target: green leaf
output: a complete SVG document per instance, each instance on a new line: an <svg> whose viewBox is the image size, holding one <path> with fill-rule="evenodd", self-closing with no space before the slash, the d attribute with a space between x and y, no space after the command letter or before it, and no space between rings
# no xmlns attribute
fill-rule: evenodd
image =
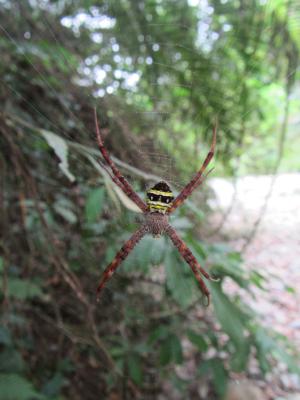
<svg viewBox="0 0 300 400"><path fill-rule="evenodd" d="M166 284L171 293L174 298L181 306L186 307L190 305L195 299L195 293L199 293L198 289L195 291L196 287L196 283L192 271L188 270L188 266L186 265L184 260L180 259L178 254L176 254L176 250L168 250L165 258L166 280Z"/></svg>
<svg viewBox="0 0 300 400"><path fill-rule="evenodd" d="M19 375L15 374L0 374L0 400L32 400L36 399L45 400L45 397L37 393L33 386L31 382Z"/></svg>
<svg viewBox="0 0 300 400"><path fill-rule="evenodd" d="M19 352L12 348L5 348L0 354L0 371L3 372L10 373L15 372L21 372L23 371L25 366L22 357Z"/></svg>
<svg viewBox="0 0 300 400"><path fill-rule="evenodd" d="M211 259L214 265L214 268L216 272L216 275L225 276L229 276L240 286L247 289L249 285L249 280L244 271L241 267L242 263L241 255L239 253L231 251L231 249L226 246L218 244L211 246L211 251L212 255Z"/></svg>
<svg viewBox="0 0 300 400"><path fill-rule="evenodd" d="M115 346L111 348L110 351L111 356L116 359L124 356L125 351L124 347L119 346Z"/></svg>
<svg viewBox="0 0 300 400"><path fill-rule="evenodd" d="M11 345L12 343L10 331L4 326L0 326L0 344L7 345Z"/></svg>
<svg viewBox="0 0 300 400"><path fill-rule="evenodd" d="M215 285L210 285L212 293L212 298L214 306L215 313L223 329L233 341L236 347L240 347L244 340L244 325L241 317L240 312L223 292L219 284L213 284Z"/></svg>
<svg viewBox="0 0 300 400"><path fill-rule="evenodd" d="M285 286L285 289L288 293L295 294L296 292L295 288L290 286Z"/></svg>
<svg viewBox="0 0 300 400"><path fill-rule="evenodd" d="M296 356L292 357L287 350L287 342L283 346L278 337L271 337L272 333L260 326L255 325L252 328L253 332L253 336L256 348L258 361L261 369L264 373L270 370L272 366L270 357L275 357L286 364L289 369L290 370L298 374L300 373L299 363Z"/></svg>
<svg viewBox="0 0 300 400"><path fill-rule="evenodd" d="M213 383L214 387L217 392L219 396L218 398L223 398L226 391L228 376L227 370L226 370L222 361L218 358L214 358L204 361L202 361L198 368L198 374L202 377L212 375Z"/></svg>
<svg viewBox="0 0 300 400"><path fill-rule="evenodd" d="M208 360L202 360L200 365L199 366L197 370L197 373L202 377L208 375L209 371L210 373L211 365L211 361L210 359Z"/></svg>
<svg viewBox="0 0 300 400"><path fill-rule="evenodd" d="M165 253L166 243L166 239L163 237L157 238L147 235L143 239L135 248L133 253L127 258L123 264L124 270L129 271L136 271L137 267L139 271L147 272L152 264L157 265L163 261Z"/></svg>
<svg viewBox="0 0 300 400"><path fill-rule="evenodd" d="M255 327L254 339L256 347L257 358L262 372L265 373L270 370L271 365L270 362L270 357L272 354L272 350L274 346L273 339L269 337L269 336L265 330L259 327Z"/></svg>
<svg viewBox="0 0 300 400"><path fill-rule="evenodd" d="M203 221L205 217L205 215L203 211L199 208L191 201L187 200L185 203L188 208L193 211L193 212L200 221Z"/></svg>
<svg viewBox="0 0 300 400"><path fill-rule="evenodd" d="M177 364L181 364L183 359L181 342L177 336L173 334L171 334L166 340L162 342L160 350L160 363L163 367L171 362L173 362Z"/></svg>
<svg viewBox="0 0 300 400"><path fill-rule="evenodd" d="M250 346L250 342L247 338L247 340L245 340L243 346L239 347L237 351L236 350L230 362L231 369L234 371L242 371L246 370L250 353L251 345Z"/></svg>
<svg viewBox="0 0 300 400"><path fill-rule="evenodd" d="M130 354L127 359L128 365L129 375L134 382L138 385L140 385L142 383L143 379L142 367L141 362L141 358L136 354Z"/></svg>
<svg viewBox="0 0 300 400"><path fill-rule="evenodd" d="M146 240L147 244L147 249L149 256L149 263L154 265L158 265L163 262L165 256L166 244L166 238L163 236L157 238L153 238L153 237L149 235L144 237L142 243Z"/></svg>
<svg viewBox="0 0 300 400"><path fill-rule="evenodd" d="M266 278L260 273L256 271L251 271L250 275L250 279L251 283L252 283L258 287L263 290L266 290L264 286L265 281L266 283Z"/></svg>
<svg viewBox="0 0 300 400"><path fill-rule="evenodd" d="M51 397L51 398L60 394L61 389L65 382L66 381L64 377L61 372L56 372L52 378L46 382L46 383L43 388L43 393L49 397L50 395Z"/></svg>
<svg viewBox="0 0 300 400"><path fill-rule="evenodd" d="M173 374L170 376L170 380L169 382L172 386L173 389L176 389L176 391L180 392L181 396L183 397L180 397L186 399L186 394L188 391L189 382L188 379L185 379L180 377L175 374ZM177 399L178 399L177 395L175 398L177 397Z"/></svg>
<svg viewBox="0 0 300 400"><path fill-rule="evenodd" d="M160 348L159 361L161 366L164 366L170 363L172 359L172 352L171 343L168 341L164 341L163 343L162 341Z"/></svg>
<svg viewBox="0 0 300 400"><path fill-rule="evenodd" d="M10 297L14 297L20 300L28 299L42 296L42 293L41 288L34 283L24 279L14 278L9 278L8 285L8 293Z"/></svg>
<svg viewBox="0 0 300 400"><path fill-rule="evenodd" d="M286 348L282 346L275 342L276 346L274 350L275 355L277 359L283 362L287 365L288 369L299 376L300 376L299 356L299 352L297 356L292 356L288 353Z"/></svg>
<svg viewBox="0 0 300 400"><path fill-rule="evenodd" d="M170 334L170 330L164 325L159 325L158 327L153 330L149 336L148 340L150 344L155 342L160 339L164 339Z"/></svg>
<svg viewBox="0 0 300 400"><path fill-rule="evenodd" d="M85 217L88 223L90 223L95 222L101 213L104 201L104 196L105 192L103 187L100 188L92 189L88 194L85 206Z"/></svg>
<svg viewBox="0 0 300 400"><path fill-rule="evenodd" d="M235 347L236 355L234 358L232 367L241 370L247 364L249 353L249 339L244 335L247 328L247 318L229 299L222 291L221 286L215 284L210 286L215 313L223 329L228 335L232 341Z"/></svg>
<svg viewBox="0 0 300 400"><path fill-rule="evenodd" d="M183 232L188 229L192 227L193 225L191 221L187 218L186 217L182 217L180 218L176 218L172 223L172 225L178 232L183 231Z"/></svg>
<svg viewBox="0 0 300 400"><path fill-rule="evenodd" d="M176 86L174 87L173 88L173 95L176 97L189 97L190 93L189 95L189 90L188 90L185 88L177 86Z"/></svg>
<svg viewBox="0 0 300 400"><path fill-rule="evenodd" d="M70 172L69 168L68 159L68 147L66 141L59 136L49 131L48 131L41 129L40 132L51 148L52 148L59 159L60 160L59 165L60 169L71 182L75 181L75 179L74 175Z"/></svg>
<svg viewBox="0 0 300 400"><path fill-rule="evenodd" d="M213 374L213 383L216 390L218 394L222 399L226 391L227 384L228 378L228 374L226 370L225 369L223 362L219 359L214 358L216 359L209 360L211 361L211 366Z"/></svg>
<svg viewBox="0 0 300 400"><path fill-rule="evenodd" d="M189 339L200 351L204 352L208 349L208 345L203 335L200 335L191 330L188 330L187 335Z"/></svg>
<svg viewBox="0 0 300 400"><path fill-rule="evenodd" d="M207 251L206 251L204 243L199 241L200 240L195 240L192 234L191 233L188 237L188 243L190 248L202 266L207 257Z"/></svg>
<svg viewBox="0 0 300 400"><path fill-rule="evenodd" d="M177 364L181 364L183 360L182 348L181 343L179 339L176 335L172 335L169 339L171 344L172 350L172 355L173 361Z"/></svg>

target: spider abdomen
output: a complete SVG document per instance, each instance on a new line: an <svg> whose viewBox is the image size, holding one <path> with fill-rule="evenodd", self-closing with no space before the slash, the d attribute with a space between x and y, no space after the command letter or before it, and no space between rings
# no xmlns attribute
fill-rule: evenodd
<svg viewBox="0 0 300 400"><path fill-rule="evenodd" d="M169 186L166 182L161 181L156 184L150 189L147 192L147 203L150 212L159 213L165 214L170 207L174 198L173 192L171 190Z"/></svg>

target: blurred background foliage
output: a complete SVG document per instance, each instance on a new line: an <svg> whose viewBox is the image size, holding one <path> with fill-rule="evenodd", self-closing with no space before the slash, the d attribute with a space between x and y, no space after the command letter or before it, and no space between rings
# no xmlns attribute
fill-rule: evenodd
<svg viewBox="0 0 300 400"><path fill-rule="evenodd" d="M132 398L197 398L222 399L232 372L247 372L250 358L255 359L262 375L271 370L277 358L296 371L295 354L286 341L266 328L240 295L228 296L222 288L224 280L229 279L251 294L254 286L263 288L264 277L258 272L247 273L243 268L242 255L224 245L206 238L207 188L197 191L171 220L202 265L221 278L220 283L210 284L213 306L206 310L192 274L166 238L146 237L115 275L99 303L95 303L95 288L102 271L141 219L128 199L119 192L99 163L94 133L93 106L97 108L106 142L117 164L142 196L145 189L157 179L167 179L178 191L197 169L209 146L213 123L218 120L218 150L215 174L227 176L299 170L299 136L293 126L287 126L287 116L296 125L299 102L299 75L297 71L300 41L299 6L296 1L195 1L177 0L67 1L34 0L14 1L0 0L0 110L1 256L0 400Z"/></svg>

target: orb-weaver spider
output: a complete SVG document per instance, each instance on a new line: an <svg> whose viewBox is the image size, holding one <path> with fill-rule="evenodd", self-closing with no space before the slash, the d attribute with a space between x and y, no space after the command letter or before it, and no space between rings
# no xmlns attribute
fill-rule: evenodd
<svg viewBox="0 0 300 400"><path fill-rule="evenodd" d="M168 222L169 216L177 207L181 205L194 189L202 183L205 177L203 174L214 154L216 142L216 125L214 126L212 143L209 152L200 169L193 178L183 189L175 199L168 183L160 181L147 191L147 198L146 203L142 200L118 169L110 157L104 145L101 135L97 117L96 108L94 111L95 116L96 136L99 149L107 165L102 165L108 173L113 181L142 211L144 216L144 221L134 234L129 238L118 252L113 260L106 268L103 274L97 289L97 299L99 299L100 293L106 283L111 277L117 268L133 249L138 242L142 239L145 234L151 234L155 237L164 233L168 235L176 248L191 268L200 286L202 293L206 296L208 305L210 298L210 293L201 276L201 273L206 279L216 281L199 264L197 260L185 243L178 235L176 231Z"/></svg>

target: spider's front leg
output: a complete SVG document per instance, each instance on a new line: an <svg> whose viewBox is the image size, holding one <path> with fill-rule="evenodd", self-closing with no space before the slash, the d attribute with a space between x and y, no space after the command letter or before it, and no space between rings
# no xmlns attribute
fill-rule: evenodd
<svg viewBox="0 0 300 400"><path fill-rule="evenodd" d="M201 274L207 279L213 281L217 281L219 280L210 276L200 265L197 260L188 247L184 242L178 235L175 229L169 224L166 230L166 234L168 235L179 252L191 268L200 286L202 292L206 297L209 306L210 300L210 293L201 276Z"/></svg>
<svg viewBox="0 0 300 400"><path fill-rule="evenodd" d="M108 166L109 166L113 174L113 177L110 175L112 179L123 191L143 212L147 211L147 205L138 195L116 166L112 159L110 158L109 154L104 145L103 139L102 138L98 121L97 116L96 108L95 107L94 112L96 130L96 134L98 146L101 153Z"/></svg>
<svg viewBox="0 0 300 400"><path fill-rule="evenodd" d="M185 201L187 197L189 197L192 192L203 182L206 176L210 173L212 169L205 175L203 175L204 172L214 155L216 143L217 124L215 124L213 130L213 138L211 146L209 152L206 157L200 169L187 185L183 189L175 199L172 204L168 211L169 215L171 213Z"/></svg>
<svg viewBox="0 0 300 400"><path fill-rule="evenodd" d="M145 225L142 225L130 238L122 247L117 253L115 257L112 262L108 265L103 273L99 284L97 290L97 300L99 300L101 290L102 290L107 282L111 277L117 268L122 262L129 254L135 246L142 238L148 231Z"/></svg>

